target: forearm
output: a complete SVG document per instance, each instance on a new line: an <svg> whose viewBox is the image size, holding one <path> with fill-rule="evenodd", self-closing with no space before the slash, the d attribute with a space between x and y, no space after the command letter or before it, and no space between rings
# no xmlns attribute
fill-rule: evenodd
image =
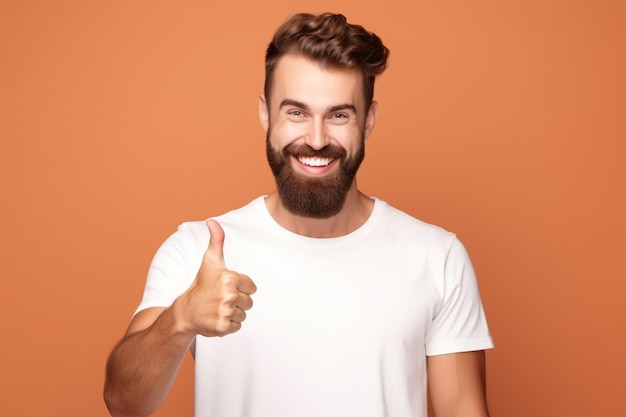
<svg viewBox="0 0 626 417"><path fill-rule="evenodd" d="M127 335L119 342L112 352L107 363L104 395L106 404L112 416L117 417L131 417L146 416L155 411L165 398L171 387L184 356L193 340L193 335L181 331L176 320L175 307L163 311L149 327Z"/></svg>
<svg viewBox="0 0 626 417"><path fill-rule="evenodd" d="M127 334L112 352L108 360L104 393L106 405L114 417L144 417L155 411L167 396L186 352L197 335L208 337L223 336L238 331L246 317L245 311L253 306L251 296L256 290L256 286L248 276L226 269L223 260L223 250L224 232L218 222L211 220L207 222L211 238L195 280L187 290L168 309L158 308L146 309L136 315L131 322Z"/></svg>

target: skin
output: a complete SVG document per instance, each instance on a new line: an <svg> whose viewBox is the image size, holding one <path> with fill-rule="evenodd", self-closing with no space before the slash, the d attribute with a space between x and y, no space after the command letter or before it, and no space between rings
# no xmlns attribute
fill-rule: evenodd
<svg viewBox="0 0 626 417"><path fill-rule="evenodd" d="M223 337L239 330L253 302L251 297L257 289L249 277L226 268L222 251L225 235L218 222L208 220L207 224L211 238L199 271L191 287L168 308L152 308L139 312L132 320L125 335L112 352L108 360L104 396L112 416L119 417L147 416L156 410L167 396L182 361L196 335ZM301 55L285 55L276 67L269 108L263 95L258 102L260 119L273 147L279 151L290 143L304 143L318 150L331 143L343 147L348 156L354 155L374 128L379 105L374 101L368 109L364 100L360 73L352 70L324 68ZM484 351L428 357L428 373L430 398L437 417L488 417L485 396L485 376ZM375 202L358 190L355 180L348 192L342 210L335 216L325 219L313 219L291 214L282 204L276 190L264 200L270 213L277 222L294 233L317 238L336 237L350 233L365 223L372 211ZM339 168L342 161L338 159L323 167L312 167L292 158L289 162L298 174L311 177L331 175Z"/></svg>
<svg viewBox="0 0 626 417"><path fill-rule="evenodd" d="M465 352L433 356L428 357L428 388L432 407L436 417L489 417L486 399L485 358L484 351Z"/></svg>
<svg viewBox="0 0 626 417"><path fill-rule="evenodd" d="M318 150L332 143L345 148L348 157L355 154L363 139L367 139L375 125L379 105L375 101L367 111L363 95L360 73L354 70L322 68L311 60L297 55L287 55L282 57L275 71L270 110L264 96L260 96L259 109L260 119L273 147L280 150L290 143L304 143ZM365 223L373 208L374 201L359 191L355 180L348 192L344 206L340 213L328 219L314 219L293 215L284 208L276 191L267 196L266 203L270 213L278 223L290 231L306 236L320 238L341 236L350 233ZM296 172L310 176L328 175L339 168L340 160L335 160L331 165L321 168L312 168L292 159L291 163Z"/></svg>
<svg viewBox="0 0 626 417"><path fill-rule="evenodd" d="M170 308L152 308L141 311L133 318L124 337L113 350L107 363L106 378L104 392L105 401L112 416L121 417L147 416L156 410L167 396L185 354L188 350L196 335L213 336L225 336L239 330L248 310L253 306L251 296L257 288L249 277L227 269L224 264L223 251L224 233L217 221L209 220L207 224L211 238L196 279L187 291L174 301Z"/></svg>

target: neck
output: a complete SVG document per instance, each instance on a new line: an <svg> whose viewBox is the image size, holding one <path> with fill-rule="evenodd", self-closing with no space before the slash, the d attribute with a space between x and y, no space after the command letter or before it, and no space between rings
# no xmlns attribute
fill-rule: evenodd
<svg viewBox="0 0 626 417"><path fill-rule="evenodd" d="M350 233L357 229L365 223L369 217L374 207L374 201L359 191L356 186L356 181L354 181L352 187L348 192L346 196L346 200L342 209L339 213L329 218L323 219L310 218L297 215L290 212L283 206L277 191L275 191L266 197L265 202L270 214L278 224L290 231L304 236L318 238L329 238L342 236Z"/></svg>

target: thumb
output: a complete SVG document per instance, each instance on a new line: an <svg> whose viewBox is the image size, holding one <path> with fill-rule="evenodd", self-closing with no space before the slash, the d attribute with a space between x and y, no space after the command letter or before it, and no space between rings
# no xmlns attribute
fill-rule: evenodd
<svg viewBox="0 0 626 417"><path fill-rule="evenodd" d="M205 256L212 262L224 265L223 248L225 234L220 224L214 220L210 219L206 221L206 222L210 235L210 239L208 247Z"/></svg>

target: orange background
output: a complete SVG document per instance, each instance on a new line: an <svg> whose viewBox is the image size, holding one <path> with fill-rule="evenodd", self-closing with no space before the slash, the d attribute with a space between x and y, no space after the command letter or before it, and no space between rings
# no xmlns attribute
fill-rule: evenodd
<svg viewBox="0 0 626 417"><path fill-rule="evenodd" d="M338 11L379 34L392 51L389 68L376 85L381 112L359 178L360 187L417 217L456 232L467 246L475 264L496 348L488 353L488 395L492 416L624 416L623 399L626 388L624 280L626 152L626 2L616 1L321 1L305 5L283 0L259 2L159 1L4 1L0 7L1 75L1 295L0 416L107 416L101 396L105 358L122 334L140 298L148 265L159 244L184 220L201 219L241 205L274 187L264 154L264 135L257 119L257 97L263 82L263 52L276 26L296 11ZM160 416L192 416L192 360L188 358Z"/></svg>

